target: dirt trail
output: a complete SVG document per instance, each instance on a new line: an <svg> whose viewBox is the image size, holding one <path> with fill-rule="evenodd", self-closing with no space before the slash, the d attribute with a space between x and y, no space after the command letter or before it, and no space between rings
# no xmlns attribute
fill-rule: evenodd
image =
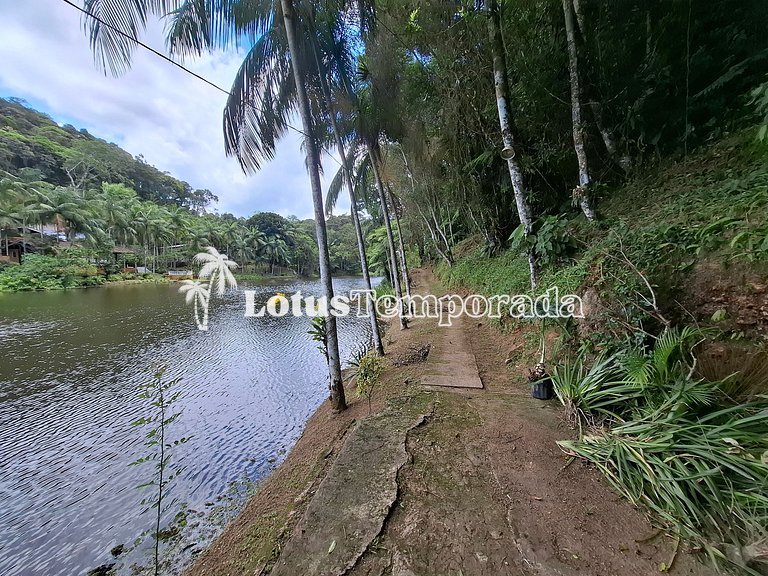
<svg viewBox="0 0 768 576"><path fill-rule="evenodd" d="M423 423L429 409L415 402L392 402L384 411L361 421L350 434L328 474L319 486L293 536L288 542L272 572L276 576L294 576L298 574L342 574L354 565L381 531L383 524L398 496L398 474L408 459L406 440L409 431Z"/></svg>
<svg viewBox="0 0 768 576"><path fill-rule="evenodd" d="M515 366L514 357L527 364L521 333L504 335L482 322L465 320L448 333L433 320L415 320L408 331L390 331L388 346L389 363L374 410L385 410L378 418L367 418L367 403L358 400L343 415L333 416L325 406L312 418L293 452L250 503L242 516L193 567L189 574L266 574L277 559L275 574L295 576L326 575L390 576L553 575L633 576L658 574L661 566L675 558L672 574L711 574L686 552L674 553L674 543L655 533L642 514L610 489L597 472L578 461L569 461L555 443L574 434L563 423L558 404L531 399L521 365ZM449 388L421 385L435 376L470 382L475 369L485 389ZM414 275L420 292L440 294L441 287L424 271ZM378 446L382 423L392 424L380 462L364 446ZM431 361L402 364L401 360L427 344L432 344ZM453 349L461 367L445 356ZM353 418L364 420L356 427Z"/></svg>
<svg viewBox="0 0 768 576"><path fill-rule="evenodd" d="M428 360L423 367L420 381L422 385L431 386L469 388L484 388L479 375L476 359L467 339L464 328L465 318L455 318L450 326L440 327L434 338Z"/></svg>

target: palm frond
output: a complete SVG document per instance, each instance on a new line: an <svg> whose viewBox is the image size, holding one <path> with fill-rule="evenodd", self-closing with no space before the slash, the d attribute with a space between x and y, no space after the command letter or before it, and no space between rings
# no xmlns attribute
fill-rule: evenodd
<svg viewBox="0 0 768 576"><path fill-rule="evenodd" d="M172 0L84 0L84 9L95 17L83 16L83 26L88 34L95 61L98 66L116 76L121 75L129 69L133 52L137 45L131 38L137 38L145 31L148 17L152 15L162 16L176 8L179 2Z"/></svg>
<svg viewBox="0 0 768 576"><path fill-rule="evenodd" d="M272 0L185 0L179 7L168 14L168 24L166 28L168 46L172 54L186 55L199 55L206 50L238 48L245 43L252 44L269 29L279 9L279 3Z"/></svg>
<svg viewBox="0 0 768 576"><path fill-rule="evenodd" d="M274 158L277 141L288 131L288 120L296 105L295 87L288 52L285 46L284 32L276 25L256 41L237 73L224 112L225 151L229 155L235 155L245 173L252 173L258 170L263 162Z"/></svg>
<svg viewBox="0 0 768 576"><path fill-rule="evenodd" d="M328 215L331 215L339 197L344 179L344 168L340 167L334 176L329 185L326 195L325 210Z"/></svg>

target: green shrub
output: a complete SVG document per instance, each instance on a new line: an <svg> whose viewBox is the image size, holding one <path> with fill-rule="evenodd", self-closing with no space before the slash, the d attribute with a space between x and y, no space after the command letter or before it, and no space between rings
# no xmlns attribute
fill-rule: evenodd
<svg viewBox="0 0 768 576"><path fill-rule="evenodd" d="M371 350L355 361L350 360L354 367L352 377L356 383L356 390L359 397L366 396L370 415L371 409L372 396L380 378L383 369L382 358L373 350Z"/></svg>
<svg viewBox="0 0 768 576"><path fill-rule="evenodd" d="M6 267L0 271L0 291L6 292L60 289L100 284L104 281L103 277L99 276L97 268L78 251L65 251L56 256L51 256L35 254L28 254L23 257L21 265Z"/></svg>

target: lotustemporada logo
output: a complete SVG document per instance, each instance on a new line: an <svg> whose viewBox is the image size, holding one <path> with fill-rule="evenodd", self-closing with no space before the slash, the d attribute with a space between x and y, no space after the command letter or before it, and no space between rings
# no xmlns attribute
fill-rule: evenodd
<svg viewBox="0 0 768 576"><path fill-rule="evenodd" d="M330 299L303 294L299 292L289 295L278 293L270 297L264 305L258 307L256 301L257 291L243 290L246 318L277 317L312 317L323 316L345 317L353 314L360 318L369 316L370 307L374 306L379 317L386 319L396 318L405 310L409 318L427 318L436 319L441 327L451 326L454 320L464 316L474 319L510 317L522 319L551 318L584 318L583 305L579 296L567 294L561 296L558 287L553 287L535 297L526 294L485 296L477 295L460 296L453 294L438 296L428 294L399 299L391 295L377 296L374 290L353 290L348 294L335 295ZM227 288L237 288L237 283L232 272L238 265L212 247L194 257L194 262L202 266L197 280L184 280L178 292L185 294L186 302L194 305L194 318L199 330L208 331L208 308L212 296L222 296Z"/></svg>

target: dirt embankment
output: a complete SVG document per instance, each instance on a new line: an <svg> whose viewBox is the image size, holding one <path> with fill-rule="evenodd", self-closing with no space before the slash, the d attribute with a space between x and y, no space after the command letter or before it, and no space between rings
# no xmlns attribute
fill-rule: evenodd
<svg viewBox="0 0 768 576"><path fill-rule="evenodd" d="M538 574L606 576L656 574L674 558L673 574L709 573L689 555L675 552L675 544L656 533L640 512L612 491L595 470L566 457L555 443L574 434L564 425L557 405L531 399L522 366L509 361L511 352L522 350L522 334L503 335L483 322L465 322L448 334L432 320L415 320L408 331L391 330L387 337L387 367L373 403L374 418L368 418L367 401L353 398L349 410L335 416L325 404L311 419L288 459L269 477L241 515L190 568L187 576L265 574L274 569L275 573L329 574L416 576ZM435 372L419 351L444 341L461 345L456 356L463 365L468 353L474 357L483 389L424 387L421 378ZM441 288L430 274L419 271L414 275L419 292L439 293Z"/></svg>

